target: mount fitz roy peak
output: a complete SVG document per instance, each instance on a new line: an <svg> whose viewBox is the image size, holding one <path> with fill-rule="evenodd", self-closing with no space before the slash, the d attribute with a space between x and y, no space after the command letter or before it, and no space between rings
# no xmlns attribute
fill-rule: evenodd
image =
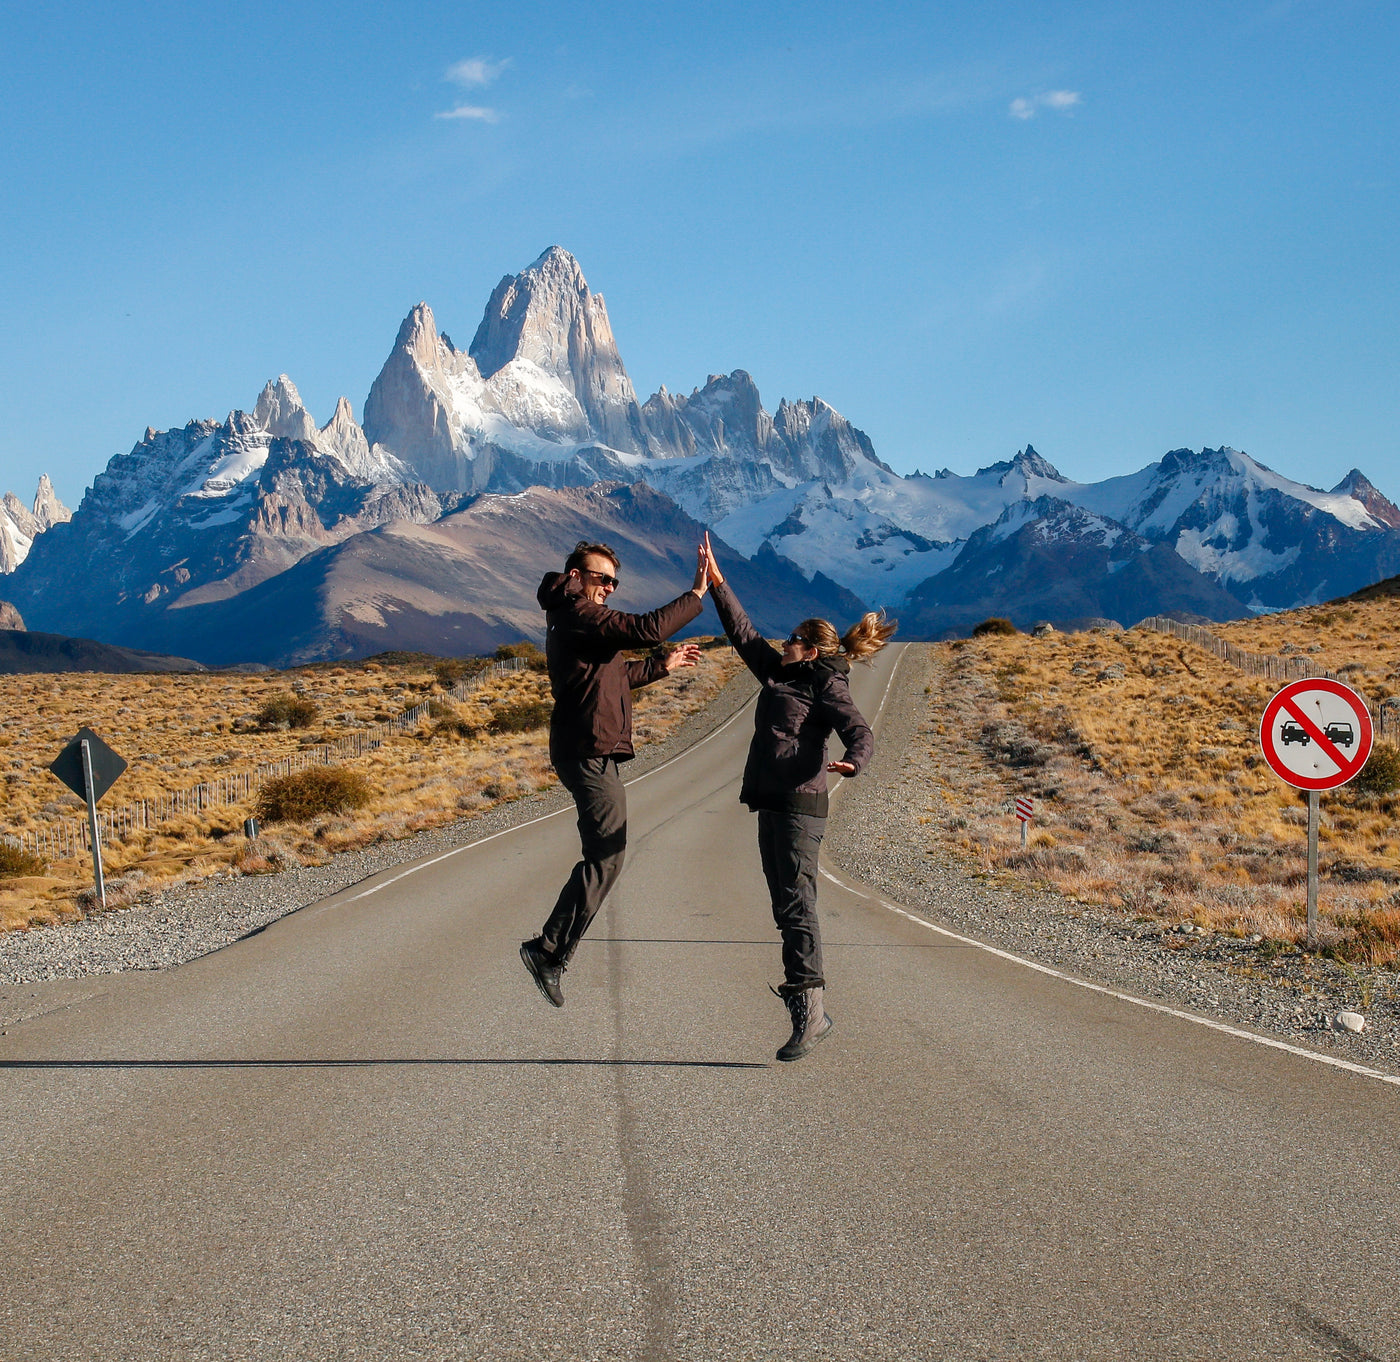
<svg viewBox="0 0 1400 1362"><path fill-rule="evenodd" d="M591 292L575 258L556 246L494 289L468 351L458 350L423 302L411 309L365 402L363 429L343 396L329 422L318 427L286 375L268 384L250 412L155 433L109 463L73 515L15 551L6 590L33 627L212 660L305 660L397 646L395 629L427 648L439 620L442 650L518 635L526 621L481 596L454 602L425 588L425 554L449 554L445 580L488 594L490 578L462 567L480 527L515 523L497 516L453 518L451 534L414 537L395 526L432 526L488 497L524 497L539 504L530 543L563 558L578 514L539 490L648 484L647 518L659 527L699 522L758 567L752 589L779 593L753 610L775 619L798 579L835 614L878 604L903 615L905 638L966 631L970 609L1029 622L1110 615L1126 621L1175 609L1218 619L1328 599L1400 571L1400 511L1355 469L1329 493L1280 477L1238 450L1175 451L1135 473L1085 485L1069 481L1031 447L973 474L897 475L877 457L869 439L821 399L781 403L771 415L746 371L711 376L688 396L662 390L640 403L620 355L602 296ZM316 597L297 606L296 646L278 632L296 583ZM656 602L619 599L620 608L646 608ZM419 585L401 592L397 571Z"/></svg>
<svg viewBox="0 0 1400 1362"><path fill-rule="evenodd" d="M862 460L880 466L867 439L822 401L780 404L776 418L766 413L749 374L714 375L688 399L663 389L640 406L618 351L602 295L591 293L575 258L556 245L518 276L507 276L496 286L468 352L459 351L437 327L426 302L412 309L365 403L365 434L371 442L397 454L417 477L439 491L521 490L530 485L581 485L604 479L646 480L710 522L774 490L819 478L844 481Z"/></svg>

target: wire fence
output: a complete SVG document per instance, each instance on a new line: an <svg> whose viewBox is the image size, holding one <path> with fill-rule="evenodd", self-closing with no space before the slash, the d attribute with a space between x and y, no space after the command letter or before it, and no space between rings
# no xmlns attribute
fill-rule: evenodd
<svg viewBox="0 0 1400 1362"><path fill-rule="evenodd" d="M1339 681L1356 689L1353 682L1328 670L1310 657L1296 654L1286 655L1252 653L1198 626L1185 624L1167 617L1155 616L1141 620L1134 627L1171 635L1200 647L1249 675L1282 683L1311 678L1324 678ZM1376 738L1391 741L1400 740L1400 707L1390 703L1373 704L1367 699Z"/></svg>
<svg viewBox="0 0 1400 1362"><path fill-rule="evenodd" d="M156 797L98 810L99 837L103 844L123 840L176 818L214 808L245 804L265 782L313 767L335 764L377 750L389 736L414 729L429 715L430 701L425 699L392 718L354 731L332 742L317 745L249 770L220 776L182 790L167 792ZM35 829L7 832L3 840L52 861L75 857L91 849L90 831L86 819L61 819ZM528 668L527 659L515 657L493 662L490 667L458 681L446 693L459 702L495 676Z"/></svg>

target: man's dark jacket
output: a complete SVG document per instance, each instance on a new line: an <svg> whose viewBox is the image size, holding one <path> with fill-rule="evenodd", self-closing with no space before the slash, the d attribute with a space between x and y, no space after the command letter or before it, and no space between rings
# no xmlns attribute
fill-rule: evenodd
<svg viewBox="0 0 1400 1362"><path fill-rule="evenodd" d="M587 601L580 583L554 571L545 575L536 595L547 620L546 653L554 704L550 738L551 761L610 756L622 761L633 757L631 690L653 682L666 674L665 660L658 656L629 661L620 655L626 650L658 645L698 616L702 608L701 598L691 591L647 614L633 615Z"/></svg>
<svg viewBox="0 0 1400 1362"><path fill-rule="evenodd" d="M828 811L826 743L832 732L845 745L844 759L861 772L873 753L873 734L850 696L848 661L841 655L784 665L781 654L757 632L726 582L712 584L711 594L729 638L761 686L755 717L755 732L749 749L739 799L751 809L825 816Z"/></svg>

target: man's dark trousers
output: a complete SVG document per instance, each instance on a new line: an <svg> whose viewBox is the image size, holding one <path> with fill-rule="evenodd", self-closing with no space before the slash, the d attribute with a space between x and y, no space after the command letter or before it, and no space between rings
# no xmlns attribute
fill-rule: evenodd
<svg viewBox="0 0 1400 1362"><path fill-rule="evenodd" d="M583 935L621 872L625 854L627 831L626 797L616 758L609 756L578 759L556 759L553 763L562 783L575 799L583 858L575 865L539 937L539 946L555 964L567 964Z"/></svg>
<svg viewBox="0 0 1400 1362"><path fill-rule="evenodd" d="M758 813L758 836L761 864L768 885L774 919L781 936L785 986L792 991L824 985L819 924L817 914L817 884L819 848L825 832L826 817L761 809Z"/></svg>

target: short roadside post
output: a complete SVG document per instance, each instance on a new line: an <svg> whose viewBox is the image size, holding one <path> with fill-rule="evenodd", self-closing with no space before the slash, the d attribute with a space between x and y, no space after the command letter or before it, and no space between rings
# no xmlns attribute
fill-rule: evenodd
<svg viewBox="0 0 1400 1362"><path fill-rule="evenodd" d="M1020 821L1021 843L1023 850L1027 847L1028 836L1027 834L1028 824L1034 813L1034 800L1027 796L1017 796L1015 803L1016 817Z"/></svg>
<svg viewBox="0 0 1400 1362"><path fill-rule="evenodd" d="M1285 685L1267 704L1260 725L1260 746L1266 761L1281 780L1308 793L1307 837L1307 933L1309 945L1316 941L1318 912L1318 836L1320 817L1319 792L1340 787L1358 774L1370 756L1374 728L1364 699L1350 687L1329 678L1308 678Z"/></svg>
<svg viewBox="0 0 1400 1362"><path fill-rule="evenodd" d="M66 745L50 765L49 770L75 793L85 798L94 863L95 889L99 903L105 909L105 885L101 859L100 826L97 814L97 803L126 769L127 763L94 732L83 727Z"/></svg>

